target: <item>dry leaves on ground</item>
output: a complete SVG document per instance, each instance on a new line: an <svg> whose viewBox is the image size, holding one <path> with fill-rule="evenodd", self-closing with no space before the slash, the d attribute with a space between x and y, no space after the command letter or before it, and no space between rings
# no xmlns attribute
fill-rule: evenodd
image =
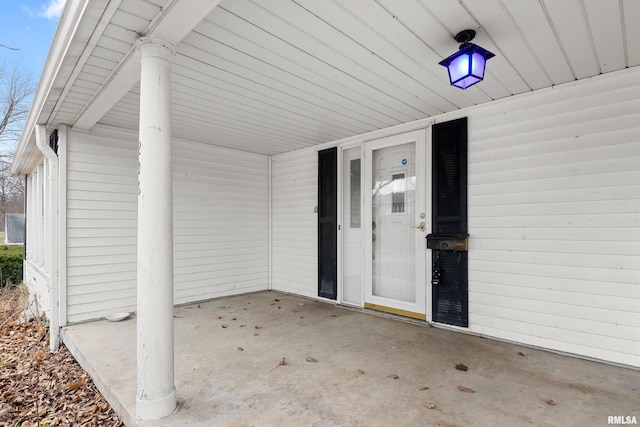
<svg viewBox="0 0 640 427"><path fill-rule="evenodd" d="M25 427L40 426L109 426L120 427L124 426L115 413L97 390L85 371L78 365L66 347L62 346L55 353L48 350L48 332L42 320L38 319L21 324L15 312L22 309L13 294L4 289L0 293L0 359L0 427L17 426Z"/></svg>

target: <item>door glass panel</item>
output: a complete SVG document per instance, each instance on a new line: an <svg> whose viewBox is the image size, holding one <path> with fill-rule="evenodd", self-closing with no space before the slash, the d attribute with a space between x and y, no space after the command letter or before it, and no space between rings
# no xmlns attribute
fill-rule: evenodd
<svg viewBox="0 0 640 427"><path fill-rule="evenodd" d="M392 175L392 213L404 213L405 205L405 195L406 191L405 184L405 173Z"/></svg>
<svg viewBox="0 0 640 427"><path fill-rule="evenodd" d="M362 304L362 274L363 252L362 248L363 242L361 224L362 201L361 184L362 180L361 169L360 148L345 149L343 153L344 164L343 179L343 215L345 227L343 233L343 301L358 305Z"/></svg>
<svg viewBox="0 0 640 427"><path fill-rule="evenodd" d="M372 193L372 292L374 296L409 302L416 302L415 267L415 247L416 231L412 228L415 216L416 185L415 162L415 142L401 145L374 150L372 158L373 187Z"/></svg>
<svg viewBox="0 0 640 427"><path fill-rule="evenodd" d="M349 182L350 186L349 191L350 225L351 229L359 229L361 225L361 160L358 158L350 161L350 171Z"/></svg>

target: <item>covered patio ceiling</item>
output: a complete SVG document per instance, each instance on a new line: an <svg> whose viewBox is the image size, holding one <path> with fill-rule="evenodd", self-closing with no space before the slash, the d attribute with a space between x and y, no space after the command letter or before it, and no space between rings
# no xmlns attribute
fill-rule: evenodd
<svg viewBox="0 0 640 427"><path fill-rule="evenodd" d="M63 123L84 131L98 124L138 130L139 70L136 41L145 34L167 38L176 43L172 80L173 137L268 155L272 155L415 120L640 64L640 2L633 0L537 0L360 0L338 1L295 0L224 0L220 2L201 0L69 0L43 78L31 123L46 123L50 130ZM446 70L437 63L457 50L454 34L466 28L477 30L476 43L497 55L489 61L485 81L465 91L449 86ZM28 131L18 150L33 150L33 138Z"/></svg>

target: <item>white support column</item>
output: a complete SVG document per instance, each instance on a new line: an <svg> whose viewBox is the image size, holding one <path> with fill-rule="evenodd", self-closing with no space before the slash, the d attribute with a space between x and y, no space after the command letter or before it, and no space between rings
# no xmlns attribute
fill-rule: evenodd
<svg viewBox="0 0 640 427"><path fill-rule="evenodd" d="M176 407L176 395L174 381L173 273L173 216L170 107L170 67L174 48L172 44L163 40L145 37L141 39L141 76L140 99L139 151L137 301L137 396L136 403L137 417L143 420L159 419L172 413Z"/></svg>

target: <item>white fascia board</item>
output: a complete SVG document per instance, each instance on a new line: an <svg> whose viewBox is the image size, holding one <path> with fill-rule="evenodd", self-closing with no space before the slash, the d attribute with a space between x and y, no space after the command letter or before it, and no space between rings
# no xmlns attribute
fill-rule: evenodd
<svg viewBox="0 0 640 427"><path fill-rule="evenodd" d="M74 129L86 131L90 130L122 97L126 95L140 79L140 55L137 45L133 45L128 54L109 77L103 86L82 111L72 125ZM162 12L152 24L145 37L156 38L165 40L175 46L218 5L220 1L200 0L176 0Z"/></svg>
<svg viewBox="0 0 640 427"><path fill-rule="evenodd" d="M14 176L25 175L32 172L25 167L34 164L34 160L35 142L34 130L64 58L86 8L90 0L68 0L66 4L55 34L44 68L33 99L32 105L27 118L24 129L17 147L10 173Z"/></svg>

